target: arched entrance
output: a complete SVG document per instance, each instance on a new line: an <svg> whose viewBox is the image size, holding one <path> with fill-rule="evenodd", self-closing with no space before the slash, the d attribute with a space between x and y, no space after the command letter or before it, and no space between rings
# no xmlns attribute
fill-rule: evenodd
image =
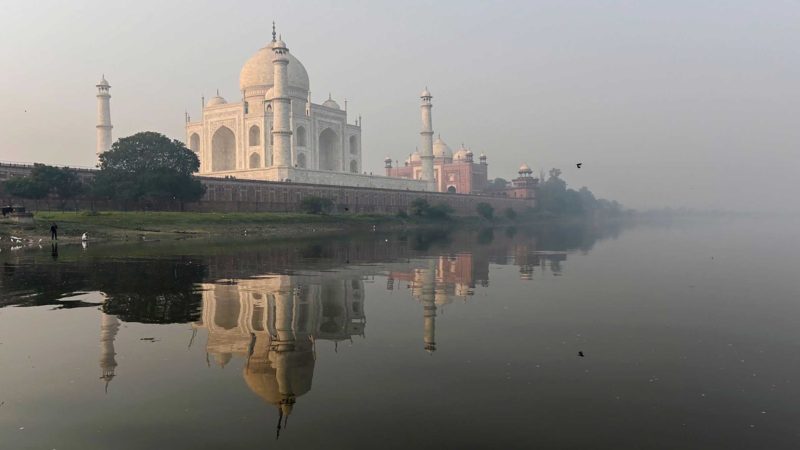
<svg viewBox="0 0 800 450"><path fill-rule="evenodd" d="M254 125L250 128L249 133L249 137L248 141L250 146L256 146L260 145L260 128L256 125Z"/></svg>
<svg viewBox="0 0 800 450"><path fill-rule="evenodd" d="M297 158L297 164L299 168L306 168L306 157L304 153L298 153Z"/></svg>
<svg viewBox="0 0 800 450"><path fill-rule="evenodd" d="M327 128L319 135L319 168L322 170L341 171L340 153L340 140L338 135L331 128Z"/></svg>
<svg viewBox="0 0 800 450"><path fill-rule="evenodd" d="M296 134L296 145L302 147L306 147L307 145L306 131L304 127L300 125L297 129Z"/></svg>
<svg viewBox="0 0 800 450"><path fill-rule="evenodd" d="M259 168L260 166L260 155L257 153L252 153L249 158L249 167L252 168Z"/></svg>
<svg viewBox="0 0 800 450"><path fill-rule="evenodd" d="M214 134L212 140L212 158L211 171L221 171L234 170L236 163L235 150L236 152L236 141L234 133L228 128L223 126L218 129Z"/></svg>
<svg viewBox="0 0 800 450"><path fill-rule="evenodd" d="M350 172L354 173L358 173L358 165L357 161L353 160L351 160L350 165Z"/></svg>
<svg viewBox="0 0 800 450"><path fill-rule="evenodd" d="M455 186L450 186L447 188L447 192L450 193L456 193L456 189Z"/></svg>
<svg viewBox="0 0 800 450"><path fill-rule="evenodd" d="M200 148L200 138L198 134L197 133L193 133L190 137L189 141L189 145L190 149L196 153L198 153Z"/></svg>

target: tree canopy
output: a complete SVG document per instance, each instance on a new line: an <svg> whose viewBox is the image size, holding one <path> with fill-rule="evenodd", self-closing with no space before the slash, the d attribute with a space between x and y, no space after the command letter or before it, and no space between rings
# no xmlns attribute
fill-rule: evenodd
<svg viewBox="0 0 800 450"><path fill-rule="evenodd" d="M60 200L65 201L75 198L85 192L85 187L78 176L75 170L67 167L62 168L36 163L29 176L21 177L13 177L4 183L5 190L12 195L22 198L36 200L52 195L57 196Z"/></svg>
<svg viewBox="0 0 800 450"><path fill-rule="evenodd" d="M105 197L125 201L142 201L158 203L166 201L176 200L181 202L198 200L205 193L205 188L192 174L199 169L200 164L196 154L179 141L170 139L162 134L154 132L142 132L120 139L113 144L110 150L100 155L100 169L95 180L95 194Z"/></svg>
<svg viewBox="0 0 800 450"><path fill-rule="evenodd" d="M561 177L562 170L555 168L550 170L548 179L540 184L538 195L538 210L547 214L560 215L594 215L598 214L612 216L622 214L622 206L615 201L610 201L603 199L597 199L588 188L584 187L577 191L567 187L567 183Z"/></svg>

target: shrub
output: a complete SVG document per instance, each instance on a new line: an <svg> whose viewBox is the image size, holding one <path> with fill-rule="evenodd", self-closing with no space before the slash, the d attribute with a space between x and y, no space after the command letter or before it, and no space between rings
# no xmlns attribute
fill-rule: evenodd
<svg viewBox="0 0 800 450"><path fill-rule="evenodd" d="M517 214L515 210L509 207L504 212L505 215L508 219L513 221L514 220L517 218Z"/></svg>
<svg viewBox="0 0 800 450"><path fill-rule="evenodd" d="M333 206L333 202L329 199L315 196L310 196L312 197L307 197L302 200L300 207L303 212L310 214L325 214L331 211Z"/></svg>
<svg viewBox="0 0 800 450"><path fill-rule="evenodd" d="M478 215L488 220L492 220L493 218L494 208L490 204L483 202L476 204L476 210Z"/></svg>

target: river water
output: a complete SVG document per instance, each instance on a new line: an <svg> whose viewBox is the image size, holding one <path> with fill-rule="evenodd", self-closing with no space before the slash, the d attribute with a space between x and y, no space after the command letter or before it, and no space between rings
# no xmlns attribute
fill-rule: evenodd
<svg viewBox="0 0 800 450"><path fill-rule="evenodd" d="M392 449L397 448L800 449L800 246L797 223L743 219L631 226L589 224L552 227L366 234L349 238L269 243L245 236L227 241L182 241L31 248L0 252L0 449Z"/></svg>

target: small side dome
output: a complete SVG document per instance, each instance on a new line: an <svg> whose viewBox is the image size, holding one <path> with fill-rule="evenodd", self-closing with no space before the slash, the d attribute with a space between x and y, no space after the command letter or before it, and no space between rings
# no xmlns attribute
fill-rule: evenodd
<svg viewBox="0 0 800 450"><path fill-rule="evenodd" d="M532 169L525 163L523 163L520 167L518 173L521 174L532 174Z"/></svg>
<svg viewBox="0 0 800 450"><path fill-rule="evenodd" d="M385 163L390 163L392 162L392 158L390 156L386 156L384 160Z"/></svg>
<svg viewBox="0 0 800 450"><path fill-rule="evenodd" d="M206 106L210 107L211 106L215 106L220 105L227 104L227 101L222 97L218 95L214 97L213 97L208 101Z"/></svg>
<svg viewBox="0 0 800 450"><path fill-rule="evenodd" d="M430 92L427 87L426 87L420 95L421 98L432 98L432 96Z"/></svg>
<svg viewBox="0 0 800 450"><path fill-rule="evenodd" d="M442 137L437 137L433 144L433 153L434 157L439 158L452 158L453 153L449 146L440 138Z"/></svg>
<svg viewBox="0 0 800 450"><path fill-rule="evenodd" d="M408 158L407 162L420 162L421 160L421 156L419 152L417 151L415 151L415 152L411 154L409 160Z"/></svg>
<svg viewBox="0 0 800 450"><path fill-rule="evenodd" d="M100 82L98 82L97 87L110 87L110 85L103 75L102 76Z"/></svg>
<svg viewBox="0 0 800 450"><path fill-rule="evenodd" d="M330 93L329 95L329 99L328 99L324 102L323 102L322 106L333 109L339 110L341 109L339 105L336 101L332 99Z"/></svg>
<svg viewBox="0 0 800 450"><path fill-rule="evenodd" d="M486 160L487 158L486 154L485 153L481 153L481 155L479 157L480 160Z"/></svg>

